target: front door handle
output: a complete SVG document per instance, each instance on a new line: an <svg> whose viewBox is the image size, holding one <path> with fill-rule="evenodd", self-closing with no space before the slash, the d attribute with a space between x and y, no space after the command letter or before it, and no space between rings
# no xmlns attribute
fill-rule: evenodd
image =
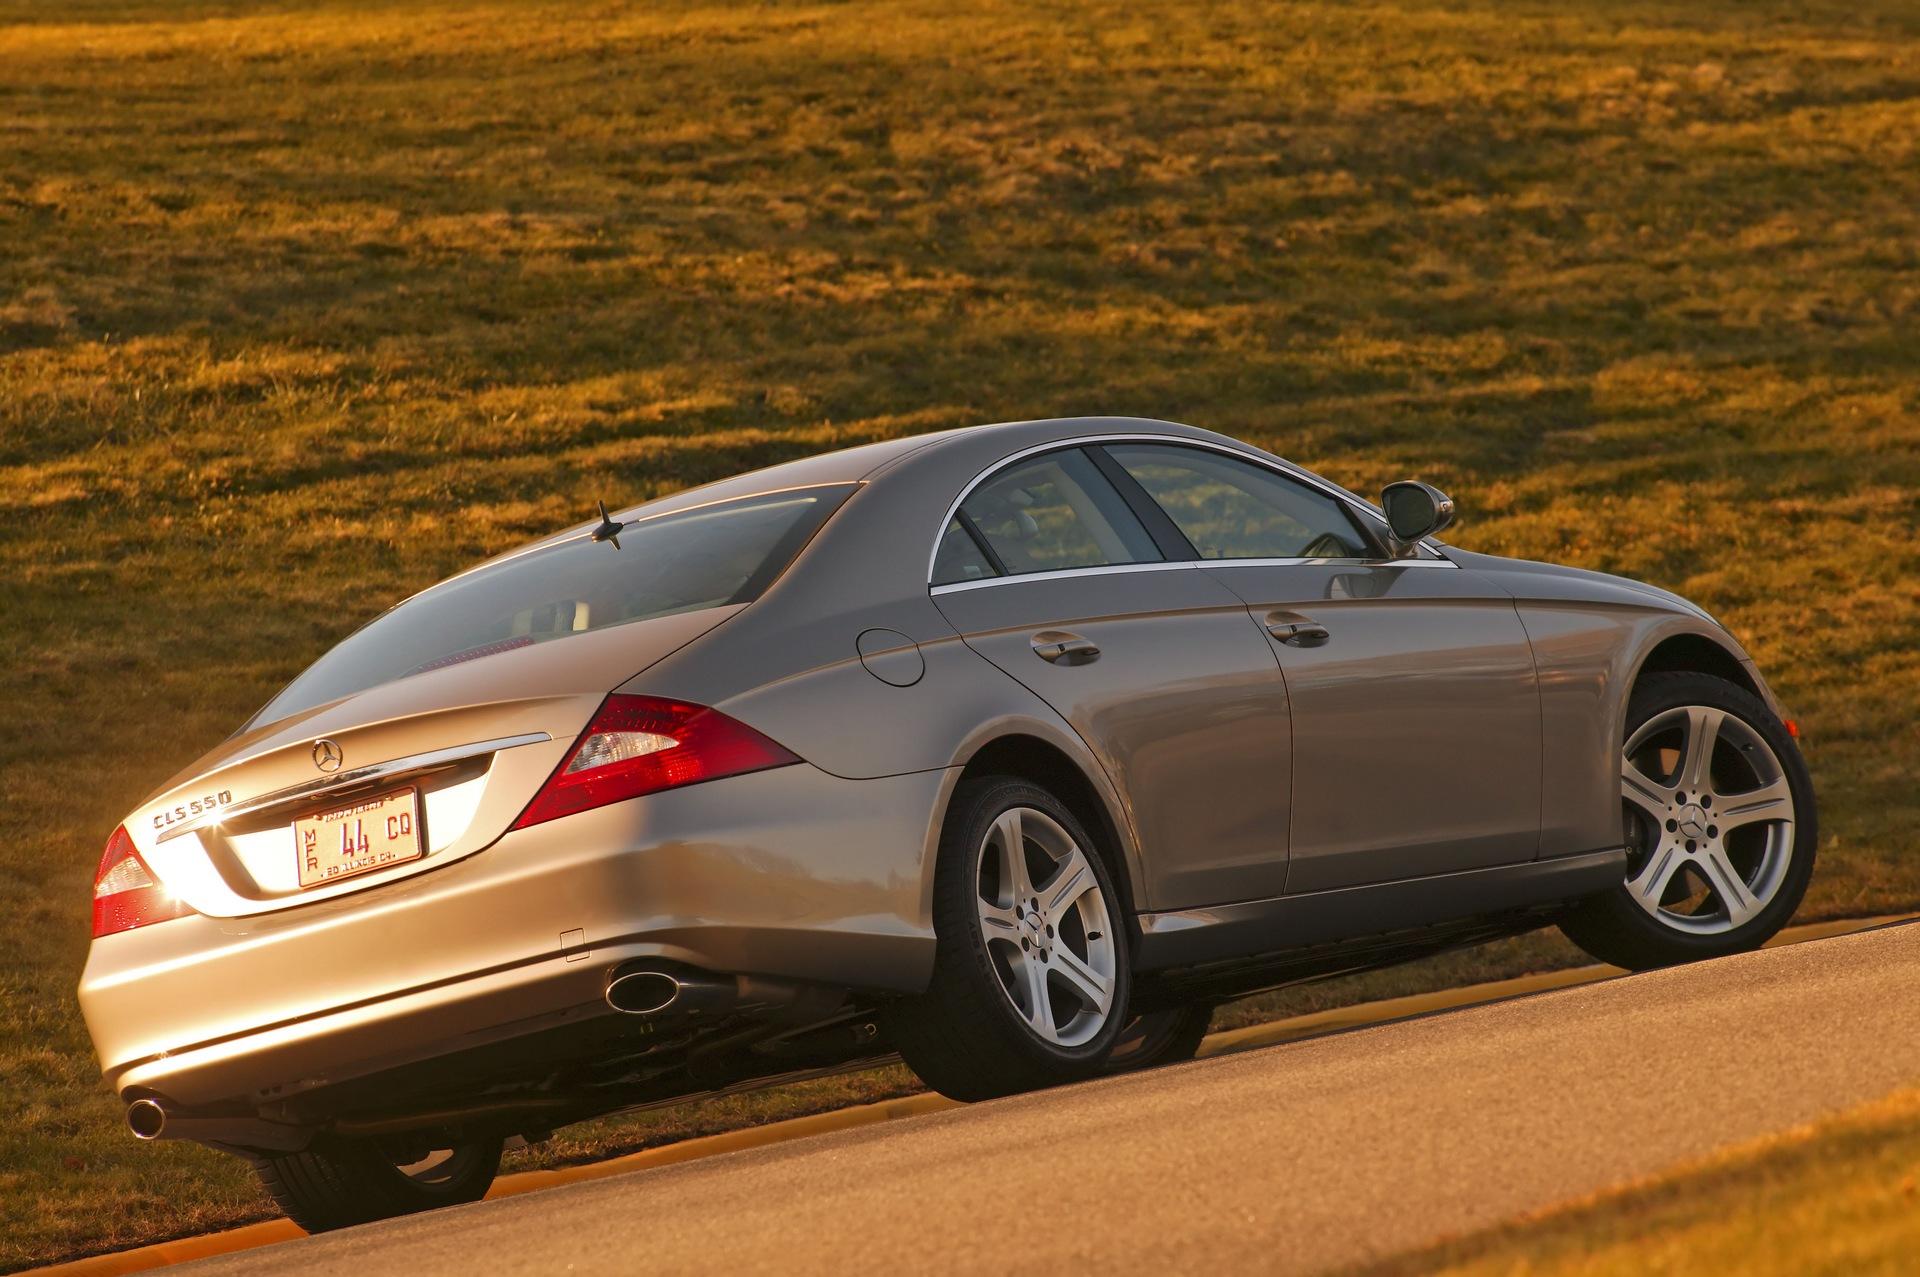
<svg viewBox="0 0 1920 1277"><path fill-rule="evenodd" d="M1043 659L1056 664L1077 665L1089 663L1100 656L1100 648L1089 640L1065 631L1043 631L1032 636L1031 642L1034 652Z"/></svg>
<svg viewBox="0 0 1920 1277"><path fill-rule="evenodd" d="M1264 626L1275 639L1290 646L1309 648L1322 646L1331 640L1331 632L1326 626L1304 619L1290 619L1284 614L1277 614L1268 618Z"/></svg>

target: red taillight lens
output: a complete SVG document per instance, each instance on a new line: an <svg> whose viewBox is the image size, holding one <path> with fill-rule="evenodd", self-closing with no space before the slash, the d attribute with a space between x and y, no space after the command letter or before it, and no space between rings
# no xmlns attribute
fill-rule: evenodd
<svg viewBox="0 0 1920 1277"><path fill-rule="evenodd" d="M93 935L97 938L156 922L184 916L193 912L189 906L177 900L160 887L137 852L123 824L109 839L97 869L93 897Z"/></svg>
<svg viewBox="0 0 1920 1277"><path fill-rule="evenodd" d="M556 770L512 827L522 828L581 811L659 791L800 762L798 757L748 726L708 707L643 696L613 695L606 700L582 734L568 759Z"/></svg>

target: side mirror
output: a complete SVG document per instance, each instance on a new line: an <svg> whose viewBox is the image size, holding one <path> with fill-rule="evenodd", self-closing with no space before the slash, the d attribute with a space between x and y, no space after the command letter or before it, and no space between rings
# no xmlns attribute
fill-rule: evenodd
<svg viewBox="0 0 1920 1277"><path fill-rule="evenodd" d="M1436 534L1451 525L1455 514L1454 501L1432 485L1417 481L1399 481L1382 489L1381 503L1387 517L1391 535L1390 549L1394 558L1410 557L1420 539Z"/></svg>

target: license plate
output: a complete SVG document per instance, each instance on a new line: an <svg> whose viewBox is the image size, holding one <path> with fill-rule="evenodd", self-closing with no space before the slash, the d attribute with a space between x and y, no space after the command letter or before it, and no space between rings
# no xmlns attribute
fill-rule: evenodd
<svg viewBox="0 0 1920 1277"><path fill-rule="evenodd" d="M297 819L292 828L302 889L416 859L424 855L418 794L412 787Z"/></svg>

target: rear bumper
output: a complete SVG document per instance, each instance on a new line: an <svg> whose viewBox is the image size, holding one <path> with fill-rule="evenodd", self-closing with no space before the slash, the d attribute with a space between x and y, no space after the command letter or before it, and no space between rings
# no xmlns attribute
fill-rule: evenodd
<svg viewBox="0 0 1920 1277"><path fill-rule="evenodd" d="M865 991L910 993L926 986L935 947L925 886L938 812L954 774L948 770L850 782L800 764L632 800L508 834L481 853L403 880L306 906L246 918L187 917L104 938L92 947L78 992L107 1081L125 1098L153 1092L183 1106L262 1106L426 1061L607 1016L602 994L613 966L643 958Z"/></svg>

